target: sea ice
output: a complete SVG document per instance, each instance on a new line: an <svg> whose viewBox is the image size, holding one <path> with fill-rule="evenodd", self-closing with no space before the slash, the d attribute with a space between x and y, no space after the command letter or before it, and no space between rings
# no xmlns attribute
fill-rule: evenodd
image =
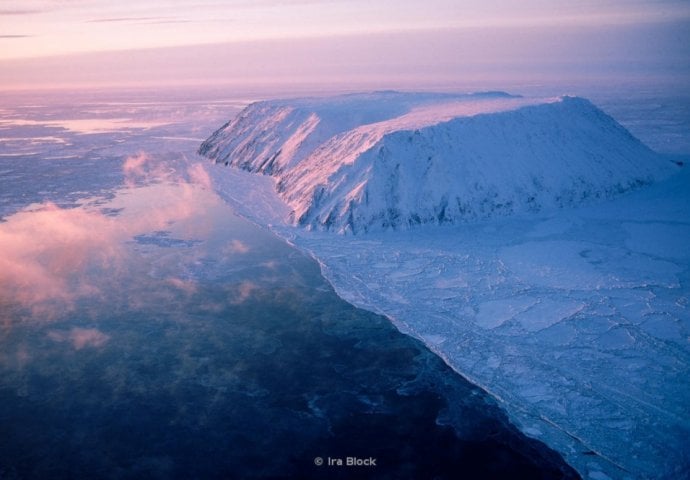
<svg viewBox="0 0 690 480"><path fill-rule="evenodd" d="M626 171L626 157L648 150L610 118L577 101L579 135L561 133L545 143L570 138L570 151L596 160L582 180L568 160L556 169L566 176L552 185L596 178L628 192L615 199L576 198L571 209L534 211L516 216L453 222L408 229L372 229L364 235L338 235L326 230L301 228L291 210L310 206L297 205L281 175L253 175L218 165L211 170L217 190L241 213L315 257L340 296L358 306L386 315L403 331L419 338L458 372L496 397L521 430L556 448L585 478L679 478L690 473L690 381L690 272L688 238L690 219L690 173L652 154L639 163L640 178ZM470 128L463 133L491 132L493 139L515 134L515 145L538 145L518 136L556 134L540 127L555 119L552 101L530 107L523 113L514 105L481 113L480 130ZM317 213L302 225L315 227L323 206L361 191L350 182L352 158L341 169L329 170L323 200L307 194L301 201L314 202ZM234 127L217 132L212 139L229 141L221 159L245 169L268 173L251 162L265 160L231 142ZM406 142L422 142L408 152L411 159L433 144L432 137L449 133L442 128L427 130L422 140L416 140L414 129L386 137L388 151L405 151ZM481 183L486 174L498 181L503 192L521 184L520 176L498 175L491 165L496 148L484 149L487 156L465 173ZM357 126L328 126L344 144L331 143L324 152L359 151L368 140L342 132ZM630 193L628 179L645 178L649 172L658 182ZM270 110L271 105L261 104L234 124L250 130L257 107ZM284 156L276 172L292 171L295 182L300 171ZM420 196L411 195L398 205L429 207ZM390 160L375 154L362 164L377 168ZM304 178L313 179L326 157L321 155ZM613 138L620 155L606 156L607 138ZM515 119L505 113L511 107L527 127L516 130ZM604 128L599 145L586 135ZM438 184L448 188L458 177L449 175ZM388 101L383 115L401 114ZM530 156L521 156L519 164L530 170ZM425 105L424 119L432 118L433 106ZM202 152L209 153L213 142L208 141ZM308 159L305 151L295 162Z"/></svg>

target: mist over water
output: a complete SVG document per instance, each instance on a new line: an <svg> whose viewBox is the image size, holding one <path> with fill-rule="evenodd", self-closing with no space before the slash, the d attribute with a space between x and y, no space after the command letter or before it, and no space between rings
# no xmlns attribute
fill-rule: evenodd
<svg viewBox="0 0 690 480"><path fill-rule="evenodd" d="M349 243L349 239L295 244L313 254L342 296L391 314L391 320L358 309L338 298L315 262L239 216L215 194L212 177L226 200L241 197L221 167L215 173L196 153L200 143L254 100L390 90L461 93L497 90L528 97L583 96L680 169L690 161L690 4L684 0L494 2L485 0L408 2L154 0L117 2L25 0L0 4L0 140L0 479L427 478L574 478L578 475L553 451L516 430L501 409L525 432L550 443L588 479L663 475L664 466L687 471L686 370L687 234L687 174L651 187L652 196L579 216L489 225L487 230L460 227L455 235L419 237L388 256L397 241ZM438 354L392 327L423 325L422 340ZM453 372L441 358L491 391L499 401ZM356 295L348 297L343 280L352 280ZM607 157L606 148L585 154ZM549 270L554 257L564 268ZM347 466L356 456L362 466Z"/></svg>
<svg viewBox="0 0 690 480"><path fill-rule="evenodd" d="M399 333L387 319L357 309L339 299L321 276L316 263L265 232L239 218L214 193L204 165L193 156L198 140L237 111L238 102L224 99L206 102L82 99L82 107L63 108L43 101L4 107L0 148L0 371L0 478L376 478L467 477L556 478L576 476L553 451L517 432L489 396L457 375L420 343ZM350 457L375 458L376 467L337 467L336 460Z"/></svg>
<svg viewBox="0 0 690 480"><path fill-rule="evenodd" d="M312 260L238 217L215 194L203 161L193 154L200 142L252 100L271 95L248 88L238 96L223 90L101 91L0 95L0 466L0 478L256 478L277 477L322 478L457 478L459 473L469 478L557 478L575 475L556 454L515 430L489 395L464 381L423 345L399 333L387 319L356 309L337 297ZM510 93L586 95L653 148L669 154L690 152L686 128L690 124L688 96L659 89L594 89L583 86L551 88L520 85ZM341 468L327 463L351 456L377 458L377 467Z"/></svg>
<svg viewBox="0 0 690 480"><path fill-rule="evenodd" d="M556 456L518 434L488 397L455 375L421 345L398 333L385 319L355 309L337 298L310 260L233 216L226 207L203 194L198 203L207 213L122 242L113 265L93 265L93 252L83 250L81 261L71 260L67 292L9 300L2 332L1 383L3 439L0 454L4 474L30 478L110 477L115 478L263 478L276 475L323 476L313 463L315 457L375 456L378 474L412 478L431 471L442 476L461 469L478 473L518 472L527 477L558 472ZM146 201L152 187L142 187L140 191L127 193ZM59 214L59 210L40 210L35 214ZM171 193L179 193L180 185L167 186ZM127 214L123 211L110 218L117 220ZM14 224L14 215L4 225Z"/></svg>

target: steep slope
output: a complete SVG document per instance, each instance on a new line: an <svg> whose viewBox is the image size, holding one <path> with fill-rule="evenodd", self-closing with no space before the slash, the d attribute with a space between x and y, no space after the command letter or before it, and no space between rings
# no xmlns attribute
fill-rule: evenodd
<svg viewBox="0 0 690 480"><path fill-rule="evenodd" d="M492 394L521 430L555 448L585 478L687 478L690 470L688 367L690 256L685 240L689 236L690 176L684 170L659 158L608 116L584 99L564 98L535 100L496 94L409 102L404 112L349 128L304 148L297 159L287 159L283 171L254 176L238 169L212 168L216 188L239 213L263 225L316 258L339 295L356 306L385 315L403 331L421 340L457 371ZM584 203L623 192L680 170L679 174L618 199L588 206L437 228L418 228L394 232L382 230L408 226L407 219L434 224ZM328 231L370 231L360 239L332 234ZM258 159L246 156L244 170L260 171ZM311 111L322 110L335 99L321 99ZM461 199L466 207L453 212L452 199ZM231 156L216 161L231 163L239 157ZM514 201L507 207L498 206L505 199ZM222 133L232 139L232 127ZM391 205L398 211L387 217Z"/></svg>
<svg viewBox="0 0 690 480"><path fill-rule="evenodd" d="M278 173L297 163L321 144L332 137L361 125L374 123L401 116L418 104L440 104L451 99L467 97L449 94L428 93L411 95L398 92L385 91L368 94L341 95L337 97L263 101L251 104L235 118L223 126L201 145L199 153L221 163L255 172L270 174ZM509 96L500 92L493 95Z"/></svg>
<svg viewBox="0 0 690 480"><path fill-rule="evenodd" d="M528 99L497 92L467 95L381 93L320 99L262 102L253 105L203 143L199 152L218 162L276 177L279 194L292 210L291 222L312 228L354 233L389 228L405 228L418 224L443 224L577 204L622 193L665 176L672 168L610 117L589 102L581 98Z"/></svg>

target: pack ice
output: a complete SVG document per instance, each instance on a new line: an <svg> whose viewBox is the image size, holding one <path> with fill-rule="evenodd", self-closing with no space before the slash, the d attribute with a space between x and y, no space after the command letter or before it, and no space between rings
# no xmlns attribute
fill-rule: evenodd
<svg viewBox="0 0 690 480"><path fill-rule="evenodd" d="M647 148L613 119L583 98L526 98L495 92L462 95L450 94L379 92L322 98L265 101L252 104L202 144L199 153L236 169L213 168L215 187L241 213L315 256L338 293L353 304L388 316L401 330L422 340L457 371L495 396L522 431L551 445L586 478L679 478L690 473L690 316L687 309L690 302L690 176L683 168Z"/></svg>

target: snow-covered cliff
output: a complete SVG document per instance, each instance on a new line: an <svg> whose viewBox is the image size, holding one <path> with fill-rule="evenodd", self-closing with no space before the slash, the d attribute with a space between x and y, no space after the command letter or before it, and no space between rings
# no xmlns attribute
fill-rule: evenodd
<svg viewBox="0 0 690 480"><path fill-rule="evenodd" d="M216 190L242 215L268 228L319 261L323 272L340 296L356 306L386 315L400 330L421 340L455 370L494 396L521 430L553 447L586 479L687 478L690 471L690 397L688 340L690 336L690 251L685 240L690 234L690 173L651 152L612 119L586 100L570 97L536 100L496 93L471 96L385 93L255 104L205 142L200 151L216 161L265 175L217 166L210 169ZM593 202L668 176L654 185L609 201ZM439 228L401 229L415 223L462 223ZM542 209L537 213L510 219L502 215ZM331 233L368 230L366 235L351 237ZM551 208L582 203L593 204L571 209ZM464 222L495 215L492 221Z"/></svg>
<svg viewBox="0 0 690 480"><path fill-rule="evenodd" d="M443 224L577 204L615 195L664 177L672 168L611 118L585 99L569 97L540 99L518 97L499 92L460 95L452 94L380 92L320 98L255 102L204 142L198 152L220 163L275 177L279 194L292 211L290 222L313 228L355 233L390 228L404 228L418 224Z"/></svg>

